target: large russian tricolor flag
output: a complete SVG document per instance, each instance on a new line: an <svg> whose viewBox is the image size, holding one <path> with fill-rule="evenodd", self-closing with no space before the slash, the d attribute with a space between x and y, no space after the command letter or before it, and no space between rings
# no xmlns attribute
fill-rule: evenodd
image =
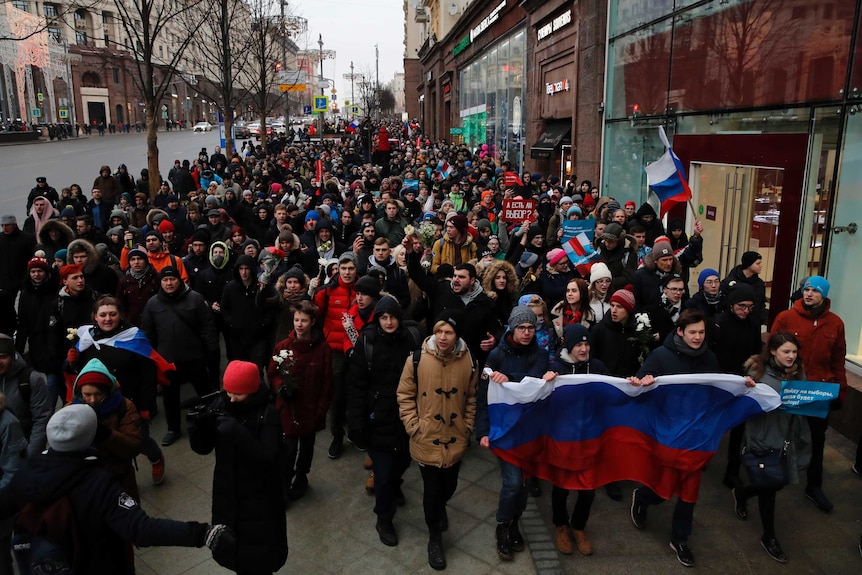
<svg viewBox="0 0 862 575"><path fill-rule="evenodd" d="M663 127L659 126L660 137L666 149L665 153L655 162L650 164L645 167L649 189L660 199L660 218L675 204L692 200L692 193L687 181L685 171L681 161L672 150Z"/></svg>
<svg viewBox="0 0 862 575"><path fill-rule="evenodd" d="M490 383L488 393L491 449L499 457L522 468L526 475L542 478L567 489L593 489L613 481L631 480L646 484L664 499L677 494L685 501L696 502L702 468L717 449L724 432L751 417L776 409L781 403L779 395L768 386L745 387L743 377L720 374L690 374L657 377L654 385L636 388L623 378L593 375L562 375L549 382L536 378L526 378L520 382Z"/></svg>
<svg viewBox="0 0 862 575"><path fill-rule="evenodd" d="M135 353L151 360L155 363L157 372L157 383L161 385L167 385L171 382L167 379L166 372L176 370L174 364L169 362L153 348L143 333L136 327L131 327L110 337L96 340L92 335L92 325L86 325L78 328L78 340L76 347L80 353L92 346L98 350L103 344Z"/></svg>

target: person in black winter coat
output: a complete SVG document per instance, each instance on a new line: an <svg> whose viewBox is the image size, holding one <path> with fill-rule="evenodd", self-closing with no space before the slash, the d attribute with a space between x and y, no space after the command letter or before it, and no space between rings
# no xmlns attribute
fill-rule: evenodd
<svg viewBox="0 0 862 575"><path fill-rule="evenodd" d="M634 295L627 288L614 293L609 304L610 310L601 321L594 325L591 330L592 338L592 357L599 359L606 365L609 374L619 377L630 377L639 369L641 362L641 347L633 341L636 337L636 326L633 313L635 305Z"/></svg>
<svg viewBox="0 0 862 575"><path fill-rule="evenodd" d="M720 291L720 277L717 270L710 268L706 268L699 273L698 280L699 291L686 301L684 305L685 309L697 309L703 313L707 319L707 328L709 332L711 328L710 324L714 324L717 317L727 310L727 299L726 294Z"/></svg>
<svg viewBox="0 0 862 575"><path fill-rule="evenodd" d="M638 310L660 303L662 292L662 281L669 274L682 274L682 264L674 254L669 242L663 240L655 243L652 250L644 260L643 266L634 273L631 278L632 292L634 294Z"/></svg>
<svg viewBox="0 0 862 575"><path fill-rule="evenodd" d="M647 386L653 384L655 376L676 374L715 373L721 371L717 358L707 345L705 320L703 314L696 310L685 310L676 322L676 330L668 335L663 345L651 353L631 382L635 385ZM688 539L692 531L694 504L678 498L673 516L671 540L670 544L676 553L679 562L688 567L694 566L694 557L688 545ZM658 504L665 501L647 486L635 488L633 495L631 511L633 521L638 528L645 528L648 506ZM696 474L692 480L699 480L700 469L690 472ZM746 385L755 385L749 378Z"/></svg>
<svg viewBox="0 0 862 575"><path fill-rule="evenodd" d="M260 366L267 365L268 354L273 346L274 329L278 314L281 298L272 285L261 285L256 276L257 266L255 259L244 254L238 257L234 272L234 279L225 286L220 303L221 314L228 333L235 358L250 361Z"/></svg>
<svg viewBox="0 0 862 575"><path fill-rule="evenodd" d="M50 264L46 260L33 257L27 265L28 275L23 284L19 300L18 319L15 341L17 351L23 355L30 345L28 356L32 368L46 374L58 374L59 366L50 362L49 319L51 309L58 292L58 279L51 272Z"/></svg>
<svg viewBox="0 0 862 575"><path fill-rule="evenodd" d="M68 497L79 540L76 546L65 549L71 557L72 573L132 575L135 571L129 543L139 547L161 546L210 547L217 562L224 556L233 556L234 534L224 526L149 517L136 500L123 490L116 476L107 471L97 452L91 448L99 426L95 409L78 403L62 409L52 416L48 424L48 451L28 459L9 485L0 492L0 516L5 517L21 512L20 516L31 516L25 505L46 506L64 496Z"/></svg>
<svg viewBox="0 0 862 575"><path fill-rule="evenodd" d="M490 350L494 348L503 332L502 326L496 312L494 301L486 294L477 278L475 267L471 264L460 264L456 267L452 281L447 285L437 280L423 269L420 262L422 254L413 251L413 242L409 238L401 243L405 248L409 276L428 296L431 306L430 317L438 317L443 310L457 309L465 311L470 320L460 332L460 336L465 342L474 358L482 365Z"/></svg>
<svg viewBox="0 0 862 575"><path fill-rule="evenodd" d="M592 555L592 545L584 531L595 496L595 490L578 490L576 504L570 517L568 513L566 502L570 490L553 485L551 498L553 521L556 528L555 545L562 554L572 554L572 541L583 555ZM608 370L604 363L590 355L592 338L588 329L580 323L571 323L564 328L563 339L564 343L551 366L554 371L561 375L570 374L607 374Z"/></svg>
<svg viewBox="0 0 862 575"><path fill-rule="evenodd" d="M629 227L637 223L646 230L646 238L645 245L652 247L656 239L660 236L665 235L665 231L663 226L654 209L650 204L645 202L640 207L636 213L633 220L629 223Z"/></svg>
<svg viewBox="0 0 862 575"><path fill-rule="evenodd" d="M161 442L163 446L172 445L181 435L180 406L180 383L190 380L199 396L204 396L214 389L216 383L207 376L212 373L220 358L217 335L212 317L202 296L185 285L180 278L178 270L172 266L166 266L160 273L160 291L148 301L144 309L141 328L154 349L160 353L168 362L174 363L176 370L168 374L171 384L164 387L163 396L168 432Z"/></svg>
<svg viewBox="0 0 862 575"><path fill-rule="evenodd" d="M13 339L5 334L0 334L0 391L5 397L5 408L15 416L20 423L24 435L28 441L27 452L28 456L35 456L45 449L46 437L46 425L54 409L54 405L50 404L45 374L29 369L23 357L15 351ZM27 392L23 383L26 377Z"/></svg>
<svg viewBox="0 0 862 575"><path fill-rule="evenodd" d="M236 532L236 553L220 564L239 573L257 574L272 573L283 567L288 555L288 546L281 473L279 467L282 431L278 412L272 402L269 391L261 382L258 366L244 361L231 361L224 372L224 392L195 416L190 416L190 443L194 452L205 455L215 450L216 460L213 476L212 523L226 524Z"/></svg>
<svg viewBox="0 0 862 575"><path fill-rule="evenodd" d="M0 222L2 229L0 236L0 333L13 333L16 323L15 300L27 271L27 263L33 256L36 243L35 235L19 230L15 215L1 215Z"/></svg>
<svg viewBox="0 0 862 575"><path fill-rule="evenodd" d="M757 355L762 347L760 322L752 313L754 306L754 293L748 285L740 283L731 288L728 298L729 309L718 316L715 320L712 348L718 360L722 372L742 375L746 373L745 364L753 355ZM739 477L740 453L745 427L744 422L730 430L728 445L728 461L723 482L729 488L741 487L742 483Z"/></svg>
<svg viewBox="0 0 862 575"><path fill-rule="evenodd" d="M194 290L203 296L206 304L212 315L217 331L225 338L226 354L229 359L233 357L229 335L220 311L220 302L225 287L233 278L233 268L229 265L228 248L224 242L218 241L209 246L208 261L209 265L200 272L195 279Z"/></svg>
<svg viewBox="0 0 862 575"><path fill-rule="evenodd" d="M373 463L375 504L374 512L377 516L376 529L383 544L391 546L397 545L398 538L392 521L396 510L396 500L403 497L400 486L403 474L410 465L409 439L399 415L399 409L396 393L405 362L413 351L420 348L422 342L403 326L403 312L397 301L392 296L384 296L375 306L373 322L365 326L350 357L347 380L349 384L347 417L349 436L357 445L366 445Z"/></svg>
<svg viewBox="0 0 862 575"><path fill-rule="evenodd" d="M754 300L754 308L751 315L763 325L767 324L768 312L766 305L766 285L759 275L762 270L762 257L758 252L750 251L744 253L741 258L741 263L732 269L726 278L722 280L720 290L727 295L733 286L739 283L747 284L753 290Z"/></svg>

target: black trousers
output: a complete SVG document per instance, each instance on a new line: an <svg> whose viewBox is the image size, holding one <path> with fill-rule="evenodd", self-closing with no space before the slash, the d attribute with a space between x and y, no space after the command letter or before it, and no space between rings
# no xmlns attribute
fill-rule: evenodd
<svg viewBox="0 0 862 575"><path fill-rule="evenodd" d="M693 525L693 512L695 503L686 502L680 499L677 499L672 519L672 540L676 543L687 543L688 538L691 534ZM648 487L644 486L638 488L636 499L638 503L645 505L652 505L659 504L666 501Z"/></svg>
<svg viewBox="0 0 862 575"><path fill-rule="evenodd" d="M774 525L775 521L776 495L780 489L772 489L758 488L751 485L748 485L737 491L737 497L744 501L756 495L758 498L758 505L763 531L763 538L768 540L775 537L775 530Z"/></svg>
<svg viewBox="0 0 862 575"><path fill-rule="evenodd" d="M330 425L331 433L334 438L343 438L345 433L344 429L346 421L347 398L345 377L346 365L345 353L333 350L331 354L332 362L332 373L334 390L333 399L330 405Z"/></svg>
<svg viewBox="0 0 862 575"><path fill-rule="evenodd" d="M162 398L169 431L181 432L180 385L184 382L191 382L198 396L203 396L216 390L212 386L208 377L207 370L203 361L195 362L174 362L177 370L166 375L170 381L170 385L164 386Z"/></svg>
<svg viewBox="0 0 862 575"><path fill-rule="evenodd" d="M409 467L412 461L408 450L390 451L382 451L369 449L368 453L372 460L374 476L374 487L375 503L374 512L377 516L390 518L394 516L396 511L395 496L403 481L403 474Z"/></svg>
<svg viewBox="0 0 862 575"><path fill-rule="evenodd" d="M828 417L824 419L813 417L806 417L811 433L812 446L811 459L807 471L807 483L809 487L822 487L823 479L823 461L826 433L828 426Z"/></svg>
<svg viewBox="0 0 862 575"><path fill-rule="evenodd" d="M295 475L309 475L310 469L313 458L316 433L312 433L299 437L289 437L285 438L284 443L285 448L282 460L282 468L283 484L285 489L289 489L292 481Z"/></svg>
<svg viewBox="0 0 862 575"><path fill-rule="evenodd" d="M725 476L735 477L739 477L741 461L741 449L744 436L745 424L744 422L730 429L728 441L727 464L725 472Z"/></svg>
<svg viewBox="0 0 862 575"><path fill-rule="evenodd" d="M588 520L593 502L595 498L595 490L577 490L577 500L570 518L567 509L567 499L569 494L569 490L554 485L552 489L551 499L553 519L554 525L558 527L569 525L574 529L579 531L583 531Z"/></svg>
<svg viewBox="0 0 862 575"><path fill-rule="evenodd" d="M457 487L459 470L461 465L460 461L447 468L442 468L420 464L420 471L423 481L423 506L426 524L432 537L440 535L439 527L446 505L453 495Z"/></svg>

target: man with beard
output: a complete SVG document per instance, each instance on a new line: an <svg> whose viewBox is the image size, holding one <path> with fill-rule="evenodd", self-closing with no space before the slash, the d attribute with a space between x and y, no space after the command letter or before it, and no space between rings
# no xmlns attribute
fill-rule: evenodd
<svg viewBox="0 0 862 575"><path fill-rule="evenodd" d="M385 271L385 279L383 287L384 292L394 297L404 310L410 303L410 295L407 277L405 273L397 264L391 253L390 241L382 237L374 241L373 245L372 254L366 261L365 271L377 266Z"/></svg>
<svg viewBox="0 0 862 575"><path fill-rule="evenodd" d="M126 319L134 326L140 326L144 307L149 299L158 292L159 284L157 273L149 263L145 247L137 246L129 251L128 256L129 266L124 276L120 279L117 290L117 298L126 310Z"/></svg>
<svg viewBox="0 0 862 575"><path fill-rule="evenodd" d="M207 258L207 248L209 237L207 233L203 230L199 230L192 235L190 245L191 251L181 259L189 277L189 285L197 286L197 275L209 266L209 262Z"/></svg>

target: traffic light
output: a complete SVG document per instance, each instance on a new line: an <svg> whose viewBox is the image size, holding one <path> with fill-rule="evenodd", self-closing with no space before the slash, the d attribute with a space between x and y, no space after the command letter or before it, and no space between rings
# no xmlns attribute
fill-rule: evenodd
<svg viewBox="0 0 862 575"><path fill-rule="evenodd" d="M640 108L638 103L635 103L633 106L632 119L636 119L639 117L640 113Z"/></svg>

